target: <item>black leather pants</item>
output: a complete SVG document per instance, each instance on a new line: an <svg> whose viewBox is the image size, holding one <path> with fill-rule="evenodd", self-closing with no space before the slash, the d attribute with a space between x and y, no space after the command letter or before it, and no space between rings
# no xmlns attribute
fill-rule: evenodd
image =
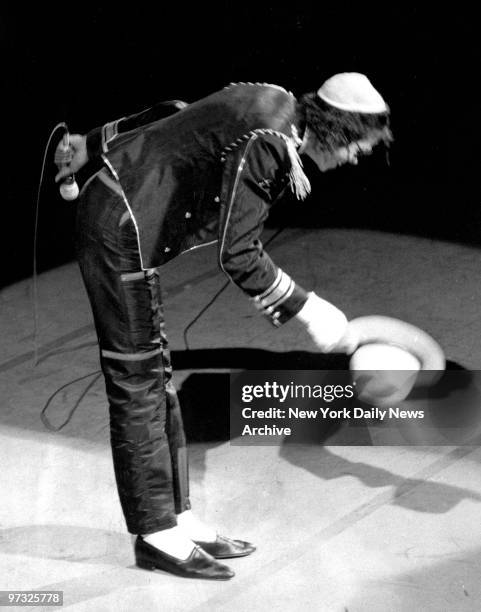
<svg viewBox="0 0 481 612"><path fill-rule="evenodd" d="M120 499L129 532L136 534L147 534L176 525L176 514L190 508L189 500L186 443L179 403L172 381L172 370L165 331L158 270L141 271L135 228L122 197L119 184L103 169L83 189L78 206L76 234L76 244L79 263L92 308L100 349L100 357L110 409L111 442L116 480Z"/></svg>

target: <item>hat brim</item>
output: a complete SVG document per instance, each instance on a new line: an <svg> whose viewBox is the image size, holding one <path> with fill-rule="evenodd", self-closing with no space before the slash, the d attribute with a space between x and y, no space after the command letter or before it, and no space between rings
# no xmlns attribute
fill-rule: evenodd
<svg viewBox="0 0 481 612"><path fill-rule="evenodd" d="M370 315L356 318L350 321L349 325L352 330L360 339L359 345L377 342L396 345L408 351L418 359L421 365L421 370L427 370L444 371L446 364L445 355L440 345L428 333L413 325L395 318L378 315Z"/></svg>

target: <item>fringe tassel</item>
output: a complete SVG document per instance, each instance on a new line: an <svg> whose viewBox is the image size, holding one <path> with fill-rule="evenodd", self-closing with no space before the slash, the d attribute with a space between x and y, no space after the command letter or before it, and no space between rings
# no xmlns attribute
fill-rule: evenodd
<svg viewBox="0 0 481 612"><path fill-rule="evenodd" d="M291 164L291 169L289 173L290 185L292 192L296 195L297 199L304 200L311 191L311 186L309 181L302 168L303 164L297 152L297 148L302 142L297 133L297 129L292 124L291 129L292 136L290 137L279 131L268 128L258 128L238 138L223 149L221 155L221 162L225 161L227 153L238 147L240 143L256 134L271 134L281 138L286 144Z"/></svg>
<svg viewBox="0 0 481 612"><path fill-rule="evenodd" d="M299 200L304 200L311 191L311 186L309 181L302 168L303 167L302 162L299 156L293 139L285 137L289 156L291 163L291 169L289 173L290 185L291 189Z"/></svg>

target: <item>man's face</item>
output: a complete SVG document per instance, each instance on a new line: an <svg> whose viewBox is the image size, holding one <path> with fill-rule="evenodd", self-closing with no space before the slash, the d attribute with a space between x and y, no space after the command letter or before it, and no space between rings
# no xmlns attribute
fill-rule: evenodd
<svg viewBox="0 0 481 612"><path fill-rule="evenodd" d="M318 167L321 172L327 171L348 163L355 165L358 163L358 157L365 155L369 155L373 149L380 141L382 136L380 132L374 132L361 140L351 143L332 152L325 151L320 148L316 140L311 141L310 146L306 147L304 152L311 157Z"/></svg>

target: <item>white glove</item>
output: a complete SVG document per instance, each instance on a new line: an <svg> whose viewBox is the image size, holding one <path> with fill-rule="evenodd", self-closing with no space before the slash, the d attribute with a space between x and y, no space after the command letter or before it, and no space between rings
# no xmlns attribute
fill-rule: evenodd
<svg viewBox="0 0 481 612"><path fill-rule="evenodd" d="M328 353L335 349L341 352L354 352L356 342L343 342L348 331L348 322L346 317L343 312L327 301L318 296L313 292L309 292L307 301L295 317L306 329L313 341L322 352Z"/></svg>

